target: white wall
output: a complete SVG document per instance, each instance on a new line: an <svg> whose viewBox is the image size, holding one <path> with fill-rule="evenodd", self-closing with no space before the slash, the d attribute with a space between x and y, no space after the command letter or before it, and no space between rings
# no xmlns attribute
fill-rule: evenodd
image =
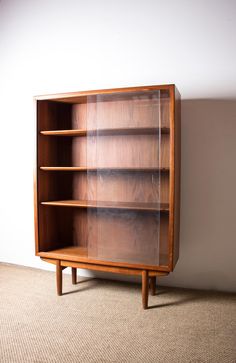
<svg viewBox="0 0 236 363"><path fill-rule="evenodd" d="M139 0L0 0L0 196L0 261L44 268L51 267L34 256L33 209L33 188L32 181L34 137L34 119L33 96L39 94L141 85L176 83L182 95L182 198L181 221L181 244L180 259L174 273L167 278L163 278L162 283L171 285L236 291L236 265L235 261L236 247L236 162L236 49L235 45L236 23L236 2L232 0L175 0L171 1Z"/></svg>

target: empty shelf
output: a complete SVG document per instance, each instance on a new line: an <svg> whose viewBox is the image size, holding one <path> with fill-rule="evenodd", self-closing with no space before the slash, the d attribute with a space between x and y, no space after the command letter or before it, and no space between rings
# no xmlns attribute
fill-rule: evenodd
<svg viewBox="0 0 236 363"><path fill-rule="evenodd" d="M67 207L91 208L114 209L130 210L137 211L151 211L156 212L160 211L163 212L167 212L169 211L168 204L166 203L151 203L129 202L120 202L94 201L72 200L62 200L60 201L53 201L41 202L42 205L52 206Z"/></svg>
<svg viewBox="0 0 236 363"><path fill-rule="evenodd" d="M117 128L97 129L93 129L89 130L85 129L63 130L47 130L39 132L43 135L50 136L94 136L125 135L137 135L154 134L163 133L168 134L170 131L168 127L131 127L127 128Z"/></svg>
<svg viewBox="0 0 236 363"><path fill-rule="evenodd" d="M59 257L61 258L66 257L68 258L72 256L85 257L89 256L88 255L88 251L86 247L72 246L67 246L69 247L65 247L52 250L43 252L39 252L42 257L46 257L50 258L54 257Z"/></svg>
<svg viewBox="0 0 236 363"><path fill-rule="evenodd" d="M107 172L112 171L119 172L168 172L169 170L168 168L148 167L95 167L75 166L71 167L63 166L41 166L40 169L46 171L81 171L102 172L102 171Z"/></svg>

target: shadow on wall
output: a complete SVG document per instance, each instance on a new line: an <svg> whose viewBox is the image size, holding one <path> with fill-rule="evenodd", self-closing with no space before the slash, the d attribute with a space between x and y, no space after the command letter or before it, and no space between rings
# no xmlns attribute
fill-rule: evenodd
<svg viewBox="0 0 236 363"><path fill-rule="evenodd" d="M182 100L182 160L181 183L181 221L180 244L180 258L173 274L158 282L167 285L213 289L231 291L236 291L236 264L235 260L236 252L236 100L197 100Z"/></svg>

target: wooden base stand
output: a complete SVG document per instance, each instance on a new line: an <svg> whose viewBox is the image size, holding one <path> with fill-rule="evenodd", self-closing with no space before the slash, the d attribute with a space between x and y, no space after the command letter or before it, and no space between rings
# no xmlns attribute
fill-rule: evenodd
<svg viewBox="0 0 236 363"><path fill-rule="evenodd" d="M71 268L72 272L72 284L74 284L74 286L77 282L77 269L73 267Z"/></svg>
<svg viewBox="0 0 236 363"><path fill-rule="evenodd" d="M60 260L57 260L56 263L56 273L57 289L57 293L60 297L62 294L62 269Z"/></svg>
<svg viewBox="0 0 236 363"><path fill-rule="evenodd" d="M148 272L147 270L143 270L142 273L142 300L143 308L146 309L147 309L148 305Z"/></svg>
<svg viewBox="0 0 236 363"><path fill-rule="evenodd" d="M59 296L62 295L62 271L67 267L71 267L72 277L72 284L77 284L77 268L81 268L90 270L111 272L114 273L133 275L141 275L142 279L142 303L143 309L148 309L148 302L149 288L151 295L155 295L156 291L156 276L164 276L168 275L168 272L160 271L141 270L135 269L130 269L119 267L120 268L114 267L88 264L81 262L76 262L43 258L41 258L45 261L56 265L56 273L57 293Z"/></svg>
<svg viewBox="0 0 236 363"><path fill-rule="evenodd" d="M150 291L152 296L154 296L156 293L156 276L152 276L151 278L150 276L150 286L149 284L150 288Z"/></svg>

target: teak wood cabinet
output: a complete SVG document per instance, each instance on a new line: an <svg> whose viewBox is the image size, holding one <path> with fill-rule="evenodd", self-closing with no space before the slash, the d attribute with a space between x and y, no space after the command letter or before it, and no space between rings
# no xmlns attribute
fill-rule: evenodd
<svg viewBox="0 0 236 363"><path fill-rule="evenodd" d="M35 180L35 212L36 254L45 261L56 265L57 289L58 294L62 295L62 270L66 267L72 267L72 282L76 284L76 269L79 268L142 276L142 299L144 308L148 307L148 290L155 294L156 276L166 275L174 269L179 253L179 210L180 188L180 95L175 85L163 85L80 92L36 97L37 111L37 154Z"/></svg>

